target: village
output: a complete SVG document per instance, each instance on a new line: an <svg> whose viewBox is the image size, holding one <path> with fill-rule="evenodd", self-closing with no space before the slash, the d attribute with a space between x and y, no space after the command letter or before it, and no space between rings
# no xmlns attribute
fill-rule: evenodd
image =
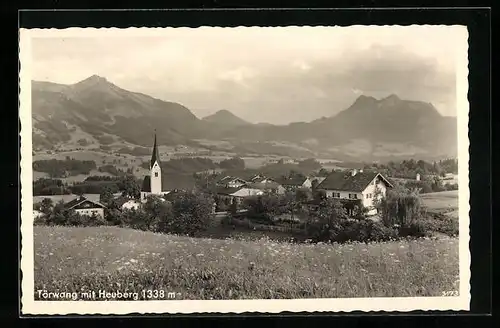
<svg viewBox="0 0 500 328"><path fill-rule="evenodd" d="M235 224L256 230L295 232L305 227L305 223L311 220L311 213L316 213L326 205L325 200L332 200L340 204L347 217L362 217L378 223L381 219L379 204L384 200L388 191L394 189L395 185L408 184L419 184L423 178L418 172L413 179L390 178L374 169L366 170L362 168L327 170L322 169L317 173L308 175L292 171L288 175L270 176L252 171L237 175L227 175L227 172L207 172L199 179L204 179L199 187L172 183L167 175L162 175L162 163L155 133L149 164L149 174L145 175L140 186L140 192L134 194L121 191L106 195L102 200L103 193L72 193L44 195L35 195L33 201L34 207L33 214L35 222L48 222L57 204L67 216L75 212L78 216L97 217L98 224L111 224L110 216L116 215L117 209L123 217L144 209L152 198L168 203L184 193L200 193L210 196L210 210L205 213L206 226L214 226L226 221L228 217L234 230ZM265 199L274 198L276 208L261 209L259 213L255 213L258 201ZM451 185L449 173L439 179L441 186ZM282 160L270 165L293 164L293 160ZM427 179L436 177L429 175Z"/></svg>

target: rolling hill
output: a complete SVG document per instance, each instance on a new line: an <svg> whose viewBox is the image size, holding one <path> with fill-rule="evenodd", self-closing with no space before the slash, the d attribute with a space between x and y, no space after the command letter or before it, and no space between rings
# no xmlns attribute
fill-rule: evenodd
<svg viewBox="0 0 500 328"><path fill-rule="evenodd" d="M249 125L252 124L235 115L231 112L227 110L220 110L215 113L211 115L207 116L203 118L203 121L221 125L228 127L233 127Z"/></svg>
<svg viewBox="0 0 500 328"><path fill-rule="evenodd" d="M310 122L299 122L286 125L250 124L225 109L202 119L197 118L189 109L180 104L161 100L139 93L124 90L102 77L95 75L71 85L32 81L33 146L35 150L50 149L62 144L85 144L122 146L150 146L152 130L157 129L158 142L163 145L182 145L200 146L199 139L224 141L234 146L234 151L243 150L255 153L272 153L281 155L292 149L294 154L308 156L326 156L347 160L381 160L412 156L420 158L455 157L457 151L456 118L441 116L432 104L419 101L403 100L394 95L381 99L365 96L361 96L348 108L335 115Z"/></svg>

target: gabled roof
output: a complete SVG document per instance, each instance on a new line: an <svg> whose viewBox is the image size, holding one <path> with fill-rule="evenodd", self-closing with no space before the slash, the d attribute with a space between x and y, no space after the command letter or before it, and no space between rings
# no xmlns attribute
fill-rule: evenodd
<svg viewBox="0 0 500 328"><path fill-rule="evenodd" d="M276 179L262 175L258 174L260 175L256 175L250 179L250 182L256 183L260 183L266 180L267 180L271 181L276 182Z"/></svg>
<svg viewBox="0 0 500 328"><path fill-rule="evenodd" d="M224 177L218 181L216 182L219 184L225 184L235 180L238 180L242 182L243 183L247 183L247 181L241 178L232 176L226 176Z"/></svg>
<svg viewBox="0 0 500 328"><path fill-rule="evenodd" d="M293 177L281 178L277 179L277 182L285 186L300 186L304 184L304 183L308 178L309 177L294 176Z"/></svg>
<svg viewBox="0 0 500 328"><path fill-rule="evenodd" d="M65 203L67 203L73 200L78 198L79 196L75 194L69 194L65 195L55 195L33 196L33 204L39 203L43 201L43 199L51 199L54 204L58 203L58 202L62 201ZM100 201L100 194L83 194L84 197L90 200L98 202Z"/></svg>
<svg viewBox="0 0 500 328"><path fill-rule="evenodd" d="M376 172L359 172L353 176L350 172L333 172L317 186L317 189L337 190L342 191L347 191L360 192L364 191L369 184L378 176L387 184L392 187L392 184L384 177L380 174Z"/></svg>
<svg viewBox="0 0 500 328"><path fill-rule="evenodd" d="M229 195L233 194L233 193L238 191L244 187L217 187L216 189L216 193L222 195Z"/></svg>
<svg viewBox="0 0 500 328"><path fill-rule="evenodd" d="M150 168L153 167L154 163L157 162L159 163L157 164L161 166L159 153L158 149L157 144L156 132L154 138L154 143L152 151L152 155L150 163Z"/></svg>
<svg viewBox="0 0 500 328"><path fill-rule="evenodd" d="M265 183L259 182L253 182L246 184L246 187L251 188L262 190L275 190L282 186L279 183L275 182L263 182Z"/></svg>
<svg viewBox="0 0 500 328"><path fill-rule="evenodd" d="M75 199L65 204L64 207L67 209L71 209L83 203L88 202L93 203L96 207L105 208L107 207L105 206L99 202L94 201L85 197L81 196L81 197Z"/></svg>

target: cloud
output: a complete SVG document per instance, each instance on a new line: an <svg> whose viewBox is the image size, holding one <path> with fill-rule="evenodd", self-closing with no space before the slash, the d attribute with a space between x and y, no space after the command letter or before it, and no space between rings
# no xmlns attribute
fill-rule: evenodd
<svg viewBox="0 0 500 328"><path fill-rule="evenodd" d="M441 113L455 116L455 66L456 46L459 36L454 29L445 27L355 27L346 28L238 28L166 29L151 36L131 36L124 30L112 34L104 30L95 37L62 37L51 32L50 37L33 38L33 79L63 83L74 83L93 74L99 74L123 88L148 94L165 100L179 102L188 107L199 117L223 108L254 122L268 122L282 124L294 121L310 121L322 116L330 116L346 108L361 94L383 97L394 92L402 98L432 102Z"/></svg>

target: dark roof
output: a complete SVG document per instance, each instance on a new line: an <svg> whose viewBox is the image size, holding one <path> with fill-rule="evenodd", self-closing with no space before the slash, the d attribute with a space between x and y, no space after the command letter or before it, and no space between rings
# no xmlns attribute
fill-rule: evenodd
<svg viewBox="0 0 500 328"><path fill-rule="evenodd" d="M37 196L33 196L33 204L39 203L43 201L43 199L51 199L54 204L59 203L57 202L63 201L63 203L67 203L79 197L79 195L73 194L69 194L65 195L51 195ZM100 200L100 194L83 194L84 197L90 200L99 202Z"/></svg>
<svg viewBox="0 0 500 328"><path fill-rule="evenodd" d="M389 186L392 186L389 181L377 172L359 172L353 176L352 176L351 172L333 172L317 186L317 189L324 189L344 191L352 191L359 192L363 191L374 178L379 175Z"/></svg>
<svg viewBox="0 0 500 328"><path fill-rule="evenodd" d="M243 188L244 187L217 187L216 189L216 193L222 195L229 195Z"/></svg>
<svg viewBox="0 0 500 328"><path fill-rule="evenodd" d="M281 186L279 183L273 182L264 182L266 183L258 182L252 182L254 183L250 183L246 184L247 187L262 190L270 189L273 190L277 189Z"/></svg>
<svg viewBox="0 0 500 328"><path fill-rule="evenodd" d="M301 186L307 179L307 177L295 176L291 177L284 178L284 177L277 179L277 182L283 185L288 186Z"/></svg>
<svg viewBox="0 0 500 328"><path fill-rule="evenodd" d="M154 138L154 143L152 151L152 155L150 163L150 167L152 167L156 161L157 163L158 161L158 166L159 164L161 168L161 166L159 152L157 146L157 145L156 132Z"/></svg>
<svg viewBox="0 0 500 328"><path fill-rule="evenodd" d="M98 202L92 200L82 196L77 198L76 198L65 204L64 203L64 207L67 209L70 209L75 207L85 202L89 202L101 208L105 208L106 207L102 204Z"/></svg>
<svg viewBox="0 0 500 328"><path fill-rule="evenodd" d="M236 180L240 180L245 183L247 182L247 181L241 178L232 176L225 176L217 182L218 184L229 183L231 181Z"/></svg>
<svg viewBox="0 0 500 328"><path fill-rule="evenodd" d="M195 186L195 180L192 175L182 174L167 174L161 173L162 181L162 192L170 191L175 190L192 190ZM151 179L149 175L145 176L142 184L141 191L146 192L151 192L150 179Z"/></svg>

